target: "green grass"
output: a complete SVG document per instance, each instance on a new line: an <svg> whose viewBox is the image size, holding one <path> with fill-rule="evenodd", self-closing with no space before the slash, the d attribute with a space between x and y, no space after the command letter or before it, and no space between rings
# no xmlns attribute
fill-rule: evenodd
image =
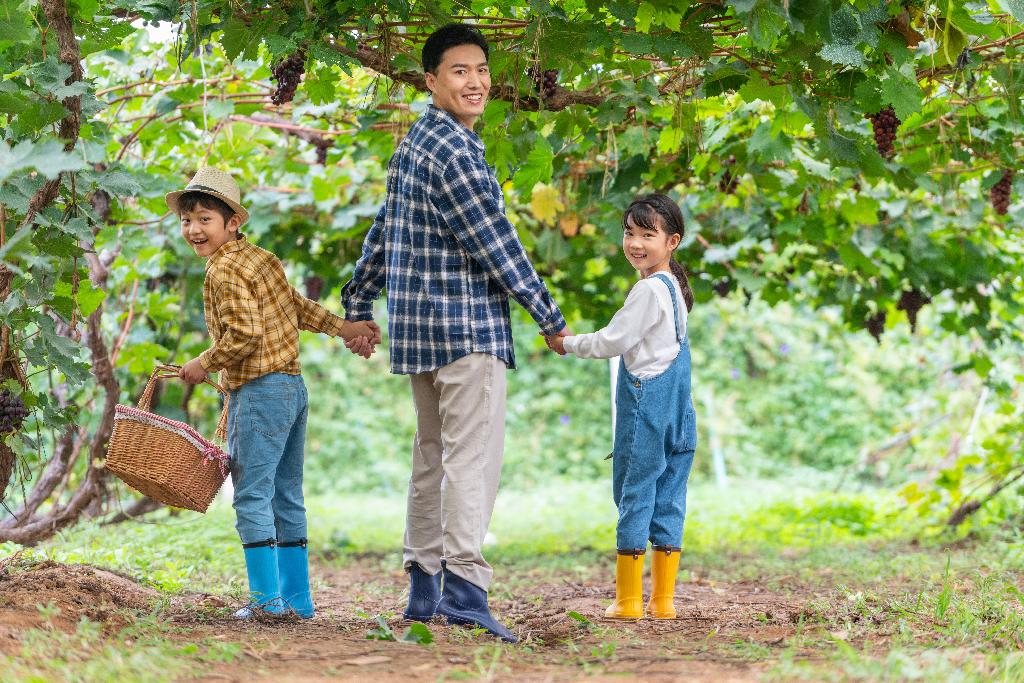
<svg viewBox="0 0 1024 683"><path fill-rule="evenodd" d="M806 604L795 633L778 646L747 638L698 645L700 653L767 666L768 680L879 680L1024 681L1024 660L1019 652L1024 632L1024 553L1019 532L995 529L945 536L921 535L917 522L890 493L832 494L814 491L820 482L802 477L787 481L757 482L734 481L727 490L699 480L690 488L682 580L751 581ZM43 545L23 551L25 558L91 564L128 574L169 594L200 590L240 598L244 590L244 564L229 504L219 500L207 515L161 513L146 521L121 524L113 534L110 528L84 523ZM528 492L503 489L498 498L486 554L496 569L495 598L516 594L522 581L607 578L613 553L615 512L607 482L554 481ZM237 656L239 643L203 642L185 646L152 614L122 632L104 635L98 625L84 620L71 635L46 627L27 633L22 655L1 660L0 680L106 680L116 670L118 680L171 680L187 676L198 665ZM398 567L404 518L403 495L364 494L310 497L311 547L320 560L342 564L355 561ZM610 632L593 643L562 642L566 664L596 674L617 659L622 635ZM473 659L463 676L507 675L513 665L501 649L469 643ZM593 635L602 626L582 624ZM0 556L17 549L0 545Z"/></svg>
<svg viewBox="0 0 1024 683"><path fill-rule="evenodd" d="M889 524L900 516L894 501L884 494L854 496L821 494L795 482L735 482L726 490L704 481L690 486L685 541L687 552L710 566L736 551L773 553L782 547L813 559L814 550L844 543L877 542L898 537L905 524ZM29 557L46 558L65 563L85 563L118 570L170 593L191 590L223 592L240 586L242 555L234 528L234 515L227 501L219 498L205 516L186 511L172 515L163 511L141 522L122 523L113 534L110 528L84 522L40 547L26 551ZM502 489L496 505L486 552L495 562L533 562L535 557L557 559L571 552L605 555L614 550L616 513L608 482L555 481L527 492ZM340 558L360 554L393 555L400 553L406 503L402 494L361 493L307 498L312 552ZM14 544L0 545L0 552L15 552Z"/></svg>
<svg viewBox="0 0 1024 683"><path fill-rule="evenodd" d="M920 526L892 493L834 494L815 492L816 481L802 477L784 481L735 481L726 489L702 480L690 486L684 544L686 553L683 570L711 572L733 580L779 578L813 583L890 582L925 576L934 582L945 561L942 542L957 542L956 537L933 539L922 545L907 545ZM227 501L218 499L206 515L184 511L177 514L159 513L142 522L123 523L112 534L110 528L84 522L43 545L25 551L27 557L101 566L125 573L171 594L183 591L241 592L244 578L242 553L234 528L234 515ZM614 548L616 510L611 500L609 482L555 481L529 491L500 491L485 552L495 564L512 563L566 568L609 555ZM370 554L399 559L406 503L402 494L361 493L307 498L312 553L340 561L353 556ZM1024 568L1024 555L1019 536L990 535L968 559L995 567ZM0 556L18 550L14 544L0 544ZM885 547L899 553L900 561L892 562ZM952 568L959 569L959 555Z"/></svg>
<svg viewBox="0 0 1024 683"><path fill-rule="evenodd" d="M199 672L204 665L235 661L243 651L240 644L207 639L187 644L169 639L171 628L154 615L137 620L131 625L118 631L115 637L104 636L103 625L83 618L70 633L49 626L29 630L22 636L23 642L21 655L0 657L0 683L48 683L55 681L91 683L97 681L114 681L147 683L179 680L186 675Z"/></svg>

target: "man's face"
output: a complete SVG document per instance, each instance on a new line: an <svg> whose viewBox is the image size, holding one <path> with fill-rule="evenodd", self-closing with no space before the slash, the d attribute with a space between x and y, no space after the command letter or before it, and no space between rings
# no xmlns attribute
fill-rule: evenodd
<svg viewBox="0 0 1024 683"><path fill-rule="evenodd" d="M236 239L241 217L236 213L226 222L221 214L216 210L205 208L197 204L192 211L181 212L180 217L181 233L183 237L190 245L198 256L205 258L209 258L223 245Z"/></svg>
<svg viewBox="0 0 1024 683"><path fill-rule="evenodd" d="M485 54L479 46L471 44L466 44L447 49L443 54L441 62L434 73L426 72L426 83L433 95L434 105L451 113L468 128L472 128L475 121L483 113L490 86L490 74Z"/></svg>

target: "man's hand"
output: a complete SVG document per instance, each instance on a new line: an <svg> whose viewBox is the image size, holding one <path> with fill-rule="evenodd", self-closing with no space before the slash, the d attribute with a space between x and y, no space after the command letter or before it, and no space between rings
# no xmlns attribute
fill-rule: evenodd
<svg viewBox="0 0 1024 683"><path fill-rule="evenodd" d="M563 357L567 353L564 347L563 340L565 336L572 336L572 334L568 327L562 327L564 328L554 335L544 335L545 341L549 349L551 349Z"/></svg>
<svg viewBox="0 0 1024 683"><path fill-rule="evenodd" d="M351 352L364 358L368 358L373 354L376 344L380 343L382 338L379 326L373 320L367 321L345 321L342 330L342 337L346 346Z"/></svg>
<svg viewBox="0 0 1024 683"><path fill-rule="evenodd" d="M186 382L193 384L197 384L203 382L207 376L207 372L197 357L189 361L182 366L179 372L179 377Z"/></svg>

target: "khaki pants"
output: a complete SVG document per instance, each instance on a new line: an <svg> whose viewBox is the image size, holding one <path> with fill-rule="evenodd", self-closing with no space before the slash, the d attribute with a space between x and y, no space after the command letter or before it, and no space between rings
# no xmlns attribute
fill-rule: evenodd
<svg viewBox="0 0 1024 683"><path fill-rule="evenodd" d="M491 517L499 483L503 454L506 395L506 364L491 354L473 353L437 370L410 376L417 419L417 433L414 441L412 471L408 493L404 556L405 568L414 562L431 575L439 571L443 559L448 570L486 590L491 582L492 569L482 556L481 548Z"/></svg>

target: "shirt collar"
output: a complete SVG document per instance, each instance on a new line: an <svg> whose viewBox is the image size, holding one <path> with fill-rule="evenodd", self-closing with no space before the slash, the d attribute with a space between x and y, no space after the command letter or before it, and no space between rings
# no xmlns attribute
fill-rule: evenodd
<svg viewBox="0 0 1024 683"><path fill-rule="evenodd" d="M481 139L475 132L464 125L451 113L430 103L424 116L431 122L437 124L446 125L454 130L463 137L473 146L480 151L484 151L484 144Z"/></svg>
<svg viewBox="0 0 1024 683"><path fill-rule="evenodd" d="M213 254L209 258L206 265L208 271L215 261L227 254L238 252L248 245L247 239L244 237L225 243Z"/></svg>

